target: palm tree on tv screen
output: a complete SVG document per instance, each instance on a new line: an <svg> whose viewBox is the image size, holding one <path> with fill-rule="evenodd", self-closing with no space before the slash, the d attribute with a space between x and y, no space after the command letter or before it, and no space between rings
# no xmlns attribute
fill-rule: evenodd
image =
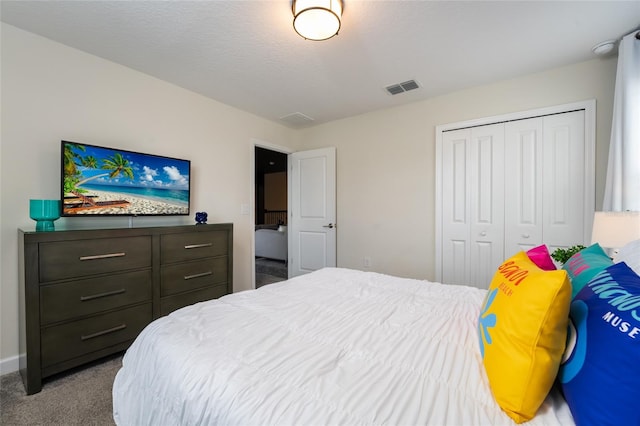
<svg viewBox="0 0 640 426"><path fill-rule="evenodd" d="M134 176L133 171L128 160L119 153L115 153L111 158L102 159L102 166L98 167L98 162L94 156L81 157L81 165L87 168L109 170L109 173L103 173L92 176L77 182L76 187L80 186L92 180L99 178L108 176L111 179L117 177L121 174L126 177L133 180Z"/></svg>
<svg viewBox="0 0 640 426"><path fill-rule="evenodd" d="M107 170L112 170L108 174L111 179L115 178L121 173L126 177L133 180L134 176L133 171L129 164L129 161L123 157L120 153L115 153L113 157L102 160L103 164L101 168Z"/></svg>
<svg viewBox="0 0 640 426"><path fill-rule="evenodd" d="M102 159L102 166L99 166L99 161L95 157L91 155L84 157L79 154L72 151L72 146L80 149L84 151L84 146L77 144L70 144L65 146L65 151L64 155L65 163L65 171L64 188L66 193L71 193L82 199L83 203L87 202L93 205L93 201L82 194L89 191L79 187L92 180L107 176L112 179L120 175L133 180L134 176L133 171L128 160L119 153L115 153L112 157ZM81 180L82 174L78 169L78 165L87 168L108 170L108 172L95 175Z"/></svg>

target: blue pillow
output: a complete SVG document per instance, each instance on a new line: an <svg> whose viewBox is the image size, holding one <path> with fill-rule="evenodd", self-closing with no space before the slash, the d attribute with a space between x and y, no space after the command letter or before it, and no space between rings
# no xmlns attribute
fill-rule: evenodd
<svg viewBox="0 0 640 426"><path fill-rule="evenodd" d="M562 269L567 270L572 288L571 298L573 300L583 287L598 273L613 264L612 260L604 251L598 243L594 244L582 250L575 254L564 264Z"/></svg>
<svg viewBox="0 0 640 426"><path fill-rule="evenodd" d="M558 376L566 399L577 425L640 425L640 277L623 262L609 267L597 274L579 293L571 304L569 334L567 340L567 347Z"/></svg>

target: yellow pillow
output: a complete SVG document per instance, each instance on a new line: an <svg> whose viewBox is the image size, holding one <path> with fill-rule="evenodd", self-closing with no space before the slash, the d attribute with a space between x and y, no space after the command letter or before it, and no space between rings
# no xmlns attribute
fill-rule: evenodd
<svg viewBox="0 0 640 426"><path fill-rule="evenodd" d="M523 251L503 263L496 271L480 314L478 325L481 351L484 365L492 392L498 404L515 422L521 423L532 419L553 385L565 347L571 292L571 287L566 270L544 271L537 267Z"/></svg>

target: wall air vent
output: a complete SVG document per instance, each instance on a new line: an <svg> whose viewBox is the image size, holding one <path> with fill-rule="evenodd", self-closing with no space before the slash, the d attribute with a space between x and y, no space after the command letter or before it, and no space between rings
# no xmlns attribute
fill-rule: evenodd
<svg viewBox="0 0 640 426"><path fill-rule="evenodd" d="M418 83L414 80L410 80L402 83L391 85L386 87L386 91L391 95L395 95L416 89L420 87Z"/></svg>

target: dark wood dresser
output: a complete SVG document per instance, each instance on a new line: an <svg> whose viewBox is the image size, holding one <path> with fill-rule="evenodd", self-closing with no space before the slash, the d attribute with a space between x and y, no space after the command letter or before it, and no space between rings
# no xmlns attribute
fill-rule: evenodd
<svg viewBox="0 0 640 426"><path fill-rule="evenodd" d="M27 395L40 392L43 378L126 349L145 326L155 319L187 305L223 296L232 292L232 261L233 224L202 225L33 232L19 230L20 290L20 368Z"/></svg>

